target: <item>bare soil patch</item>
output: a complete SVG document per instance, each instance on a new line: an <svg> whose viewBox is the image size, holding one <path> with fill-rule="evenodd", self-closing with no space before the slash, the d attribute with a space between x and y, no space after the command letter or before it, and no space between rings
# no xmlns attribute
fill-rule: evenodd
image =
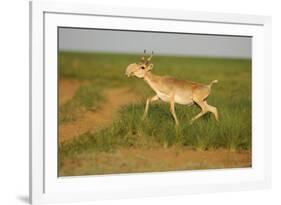
<svg viewBox="0 0 281 205"><path fill-rule="evenodd" d="M103 174L143 172L153 172L166 171L187 170L210 169L251 167L251 152L247 151L231 152L225 149L212 150L208 151L198 151L188 148L181 148L174 147L166 149L162 148L145 149L137 148L125 148L119 149L114 152L91 153L87 153L76 156L71 159L63 160L60 165L60 176L65 176Z"/></svg>
<svg viewBox="0 0 281 205"><path fill-rule="evenodd" d="M95 110L91 111L86 111L81 118L77 119L76 121L65 123L59 126L59 141L62 142L73 139L86 132L94 132L98 129L110 124L120 108L120 107L137 101L139 97L135 93L131 92L129 88L123 87L121 88L115 88L109 89L104 91L104 95L106 99L105 103L101 104L99 108ZM78 90L74 85L70 89L69 83L63 82L60 87L64 91L60 93L64 93L65 92L69 94L63 94L65 99L73 97L75 93L74 90ZM66 85L67 89L64 87ZM69 90L72 88L72 91Z"/></svg>
<svg viewBox="0 0 281 205"><path fill-rule="evenodd" d="M60 79L59 84L59 106L63 105L64 104L68 101L71 100L79 88L81 84L81 81L68 79Z"/></svg>

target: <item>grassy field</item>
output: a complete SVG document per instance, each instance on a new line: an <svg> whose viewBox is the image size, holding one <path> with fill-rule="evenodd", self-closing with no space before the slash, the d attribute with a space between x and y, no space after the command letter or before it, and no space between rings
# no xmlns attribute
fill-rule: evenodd
<svg viewBox="0 0 281 205"><path fill-rule="evenodd" d="M79 120L88 111L98 110L107 100L103 93L108 90L120 87L125 87L138 96L139 100L135 103L131 103L120 108L117 115L107 127L102 127L96 131L82 133L76 138L60 144L59 149L59 172L61 176L72 175L113 173L141 171L156 171L176 169L193 169L235 167L244 166L235 163L228 166L204 163L200 165L195 161L192 166L183 166L161 165L161 159L158 166L151 163L132 161L127 169L118 169L122 164L105 168L101 168L101 164L105 161L116 164L118 152L121 159L126 161L126 155L119 154L131 149L133 154L139 150L160 150L158 154L170 150L177 156L177 152L188 152L192 150L210 152L214 150L221 150L240 153L244 152L251 153L251 60L241 59L206 58L163 56L155 55L153 59L154 66L153 73L161 75L170 75L179 78L207 84L216 78L220 82L213 86L211 94L208 99L208 104L218 107L221 122L217 123L212 115L208 114L196 121L192 126L188 121L201 110L195 106L190 107L179 105L175 107L180 124L178 128L174 127L174 122L169 110L169 105L165 103L151 103L148 116L145 121L140 120L144 110L145 101L147 97L153 96L153 92L143 80L135 78L127 78L124 74L127 65L139 61L140 56L115 54L60 52L59 57L59 73L60 79L73 79L81 82L81 86L71 99L59 107L59 125L62 126ZM100 157L108 156L103 161L99 162ZM153 168L146 168L152 164Z"/></svg>

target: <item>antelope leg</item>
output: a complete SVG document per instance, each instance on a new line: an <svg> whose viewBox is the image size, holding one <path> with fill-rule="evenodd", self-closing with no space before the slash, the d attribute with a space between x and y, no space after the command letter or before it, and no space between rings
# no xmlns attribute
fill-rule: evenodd
<svg viewBox="0 0 281 205"><path fill-rule="evenodd" d="M171 95L170 102L170 110L172 114L176 124L177 126L179 123L177 117L175 113L174 102L174 95Z"/></svg>
<svg viewBox="0 0 281 205"><path fill-rule="evenodd" d="M148 112L149 107L149 103L155 101L159 99L160 98L156 95L152 97L151 97L146 100L146 104L144 113L142 117L143 121L146 117Z"/></svg>
<svg viewBox="0 0 281 205"><path fill-rule="evenodd" d="M214 114L216 120L219 121L219 117L218 113L217 108L208 104L207 105L207 101L204 101L205 104L209 112L212 112L210 113Z"/></svg>
<svg viewBox="0 0 281 205"><path fill-rule="evenodd" d="M195 120L199 118L205 114L209 111L205 103L201 101L195 101L200 107L201 108L201 112L191 119L190 124L192 124Z"/></svg>

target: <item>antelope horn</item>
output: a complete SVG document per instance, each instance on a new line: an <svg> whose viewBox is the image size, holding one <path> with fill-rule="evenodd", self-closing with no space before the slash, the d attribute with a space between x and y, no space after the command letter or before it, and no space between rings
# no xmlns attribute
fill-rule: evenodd
<svg viewBox="0 0 281 205"><path fill-rule="evenodd" d="M141 59L142 62L145 62L145 56L143 56ZM147 55L146 54L146 49L144 49L144 55Z"/></svg>
<svg viewBox="0 0 281 205"><path fill-rule="evenodd" d="M147 60L148 62L151 61L151 60L153 56L154 53L153 50L150 56Z"/></svg>

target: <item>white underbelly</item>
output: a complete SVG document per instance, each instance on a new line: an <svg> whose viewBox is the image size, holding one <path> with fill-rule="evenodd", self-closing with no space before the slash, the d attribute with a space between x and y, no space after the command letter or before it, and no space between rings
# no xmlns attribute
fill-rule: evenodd
<svg viewBox="0 0 281 205"><path fill-rule="evenodd" d="M174 102L179 104L186 105L193 104L193 101L191 97L187 97L187 96L182 97L178 95L175 95L175 97ZM170 102L170 96L166 94L158 92L157 94L160 99L165 102Z"/></svg>
<svg viewBox="0 0 281 205"><path fill-rule="evenodd" d="M193 102L192 98L191 98L184 96L186 97L180 97L182 96L175 95L175 103L182 104L182 105L186 105L193 104Z"/></svg>

